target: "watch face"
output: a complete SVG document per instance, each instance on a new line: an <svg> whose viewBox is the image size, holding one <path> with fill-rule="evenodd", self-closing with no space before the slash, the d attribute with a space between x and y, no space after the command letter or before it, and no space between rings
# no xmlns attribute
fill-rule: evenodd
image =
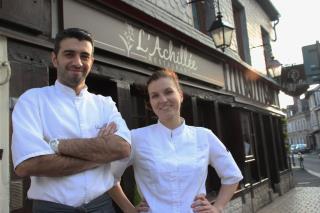
<svg viewBox="0 0 320 213"><path fill-rule="evenodd" d="M56 139L54 139L50 141L49 144L52 145L56 143Z"/></svg>
<svg viewBox="0 0 320 213"><path fill-rule="evenodd" d="M58 148L59 140L58 139L54 139L50 141L49 144L52 150L56 153L58 153Z"/></svg>

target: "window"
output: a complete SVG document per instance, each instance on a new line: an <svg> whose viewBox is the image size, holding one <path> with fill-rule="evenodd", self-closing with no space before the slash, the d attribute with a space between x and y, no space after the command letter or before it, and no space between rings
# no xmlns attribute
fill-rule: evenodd
<svg viewBox="0 0 320 213"><path fill-rule="evenodd" d="M203 19L200 18L202 18L201 14L201 10L203 10L203 6L202 4L204 3L200 2L196 2L191 4L192 6L193 19L194 25L195 28L201 31L201 29L203 25Z"/></svg>
<svg viewBox="0 0 320 213"><path fill-rule="evenodd" d="M251 60L249 48L248 36L246 24L246 17L244 7L240 4L238 0L233 0L232 3L233 14L235 29L236 39L237 43L238 53L241 59L249 64L251 64Z"/></svg>
<svg viewBox="0 0 320 213"><path fill-rule="evenodd" d="M320 94L318 90L315 94L316 94L317 106L319 106L320 104Z"/></svg>
<svg viewBox="0 0 320 213"><path fill-rule="evenodd" d="M192 8L194 24L194 27L203 33L208 35L208 30L211 26L211 25L216 18L215 5L215 0L207 0L203 1L197 1L192 3Z"/></svg>
<svg viewBox="0 0 320 213"><path fill-rule="evenodd" d="M252 139L253 134L251 124L250 114L248 113L242 112L241 117L241 121L242 133L244 148L245 156L248 157L253 157L253 146L252 148L253 142L253 137Z"/></svg>
<svg viewBox="0 0 320 213"><path fill-rule="evenodd" d="M193 16L194 22L194 27L205 34L207 34L206 21L206 7L207 3L204 1L199 1L191 3L192 7Z"/></svg>
<svg viewBox="0 0 320 213"><path fill-rule="evenodd" d="M265 62L267 67L270 64L273 59L273 55L271 46L270 41L270 36L269 34L265 29L261 28L262 37L264 52ZM270 75L272 74L268 73L268 76L272 76ZM268 72L268 68L267 71Z"/></svg>

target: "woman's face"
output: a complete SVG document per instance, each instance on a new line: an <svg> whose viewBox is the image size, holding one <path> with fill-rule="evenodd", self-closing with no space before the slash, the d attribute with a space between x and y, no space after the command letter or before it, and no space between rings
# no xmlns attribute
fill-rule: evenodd
<svg viewBox="0 0 320 213"><path fill-rule="evenodd" d="M161 122L164 123L168 121L172 121L175 119L180 119L180 109L183 98L182 92L179 90L173 80L167 77L163 77L159 79L151 82L148 86L148 91L150 103L154 113L156 114Z"/></svg>

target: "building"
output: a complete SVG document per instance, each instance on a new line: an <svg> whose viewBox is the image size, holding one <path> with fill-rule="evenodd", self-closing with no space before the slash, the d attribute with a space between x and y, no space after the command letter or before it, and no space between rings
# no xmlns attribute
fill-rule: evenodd
<svg viewBox="0 0 320 213"><path fill-rule="evenodd" d="M320 54L320 46L319 41L316 41L316 43L312 45L303 46L302 48L302 52L304 64L304 68L307 82L309 83L307 84L318 84L320 81L319 73L320 73L319 65L320 61L319 52Z"/></svg>
<svg viewBox="0 0 320 213"><path fill-rule="evenodd" d="M309 90L306 94L306 100L308 100L309 106L310 119L309 138L308 144L312 151L313 150L319 150L320 148L320 99L320 87L319 85L314 88L315 89Z"/></svg>
<svg viewBox="0 0 320 213"><path fill-rule="evenodd" d="M309 148L310 146L309 142L310 122L310 117L309 104L308 100L295 97L294 100L294 105L292 105L288 106L287 111L287 125L288 137L288 141L290 145L301 144L307 144Z"/></svg>
<svg viewBox="0 0 320 213"><path fill-rule="evenodd" d="M319 124L320 116L320 86L316 86L316 87L307 91L304 98L294 97L294 105L287 106L287 121L288 137L288 141L290 145L299 144L306 144L308 149L312 151L319 150L320 144L320 122Z"/></svg>
<svg viewBox="0 0 320 213"><path fill-rule="evenodd" d="M214 45L206 30L215 18L218 10L216 0L198 1L189 4L185 1L171 0L94 0L90 1L80 0L40 0L36 1L2 0L0 8L0 42L1 80L0 91L1 95L0 106L1 126L0 130L2 157L0 161L1 174L0 189L0 202L4 212L30 212L31 201L25 199L29 182L28 178L22 179L14 174L10 158L11 113L16 101L23 92L30 88L54 84L56 74L50 62L50 53L53 47L52 39L58 30L69 27L82 27L92 32L95 36L95 62L92 72L88 78L87 83L91 91L113 97L130 128L136 128L154 122L152 114L144 108L144 92L146 79L158 67L170 67L179 73L185 94L182 114L188 124L208 127L214 131L232 153L244 175L244 179L226 211L233 212L247 212L254 211L271 202L276 197L289 190L292 176L288 167L281 121L284 116L279 107L279 85L271 76L268 70L273 59L271 44L274 39L274 30L280 14L269 0L228 0L220 1L220 7L223 18L235 26L235 30L231 46L222 51ZM125 174L122 183L130 199L135 200L134 181L130 167ZM207 188L210 196L214 198L219 186L218 178L214 170L210 169L207 182Z"/></svg>

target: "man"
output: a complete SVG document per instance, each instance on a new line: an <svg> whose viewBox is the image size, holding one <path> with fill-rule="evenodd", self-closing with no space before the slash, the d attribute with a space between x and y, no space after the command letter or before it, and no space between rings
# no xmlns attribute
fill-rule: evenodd
<svg viewBox="0 0 320 213"><path fill-rule="evenodd" d="M12 148L12 154L15 171L17 175L22 177L31 176L31 185L27 196L33 200L33 212L113 212L111 198L105 193L114 185L114 179L110 169L110 162L128 157L130 153L130 132L111 98L89 93L85 84L85 80L91 69L94 61L93 54L94 49L91 34L84 30L76 28L69 28L57 34L54 49L52 53L52 62L57 71L57 80L53 86L31 89L23 94L15 106L12 117L13 125ZM112 128L117 128L115 134L108 134L109 130L113 132ZM100 131L108 124L111 129Z"/></svg>
<svg viewBox="0 0 320 213"><path fill-rule="evenodd" d="M300 152L298 152L297 156L298 154L298 158L300 163L300 168L304 168L303 160L304 162L303 154Z"/></svg>

